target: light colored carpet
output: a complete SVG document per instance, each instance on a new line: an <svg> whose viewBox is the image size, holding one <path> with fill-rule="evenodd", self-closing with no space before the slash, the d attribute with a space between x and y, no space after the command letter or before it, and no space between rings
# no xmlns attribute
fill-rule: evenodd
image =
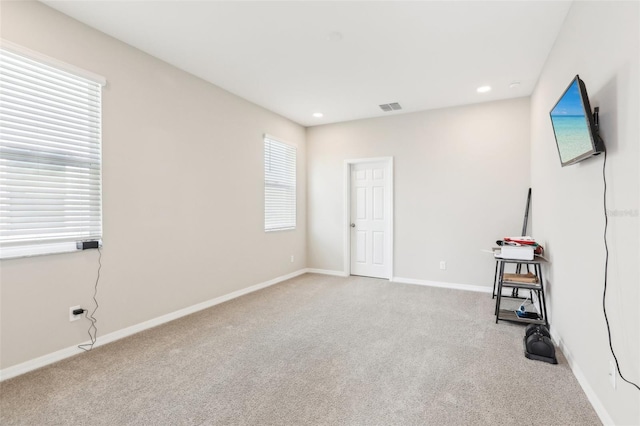
<svg viewBox="0 0 640 426"><path fill-rule="evenodd" d="M558 366L530 360L523 356L522 339L525 328L517 324L494 323L492 298L485 294L393 283L383 280L356 277L342 278L307 274L122 340L2 383L0 421L3 425L16 424L44 425L58 424L122 425L126 424L355 425L589 425L601 424L561 353Z"/></svg>

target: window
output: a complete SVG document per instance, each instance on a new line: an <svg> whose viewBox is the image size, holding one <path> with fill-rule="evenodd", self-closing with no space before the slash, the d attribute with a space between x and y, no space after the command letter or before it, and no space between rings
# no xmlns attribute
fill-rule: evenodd
<svg viewBox="0 0 640 426"><path fill-rule="evenodd" d="M265 231L273 231L295 229L296 225L296 147L265 135L264 140L265 188Z"/></svg>
<svg viewBox="0 0 640 426"><path fill-rule="evenodd" d="M101 87L104 83L99 77L94 80L68 71L72 66L64 67L52 60L43 60L37 55L24 55L21 49L7 49L3 47L0 51L0 259L76 250L76 241L101 239L102 234L101 171Z"/></svg>

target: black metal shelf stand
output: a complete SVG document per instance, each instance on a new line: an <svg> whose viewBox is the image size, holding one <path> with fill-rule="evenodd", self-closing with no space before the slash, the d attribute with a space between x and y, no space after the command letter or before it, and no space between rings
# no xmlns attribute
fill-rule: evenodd
<svg viewBox="0 0 640 426"><path fill-rule="evenodd" d="M509 259L496 258L496 272L494 286L497 290L494 294L496 298L495 314L496 316L496 323L501 320L534 324L543 324L549 326L547 315L542 269L542 265L548 263L542 256L535 256L533 260ZM521 289L536 293L537 298L539 302L541 310L539 319L520 317L512 310L500 309L503 288L511 288L515 290ZM533 266L534 273L537 278L537 282L533 283L505 280L505 268L506 264L526 265L528 269Z"/></svg>

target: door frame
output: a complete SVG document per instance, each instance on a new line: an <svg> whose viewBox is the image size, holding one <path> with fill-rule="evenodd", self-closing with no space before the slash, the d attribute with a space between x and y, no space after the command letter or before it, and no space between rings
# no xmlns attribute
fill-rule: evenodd
<svg viewBox="0 0 640 426"><path fill-rule="evenodd" d="M393 276L394 258L394 221L393 217L394 209L394 158L390 156L388 157L381 157L354 159L350 159L344 160L343 187L343 209L344 213L343 220L343 269L345 276L351 276L351 229L350 225L351 221L351 173L352 165L364 163L385 163L385 168L388 178L385 183L385 189L389 197L389 213L385 221L389 234L385 246L385 252L388 256L388 262L386 278L391 281Z"/></svg>

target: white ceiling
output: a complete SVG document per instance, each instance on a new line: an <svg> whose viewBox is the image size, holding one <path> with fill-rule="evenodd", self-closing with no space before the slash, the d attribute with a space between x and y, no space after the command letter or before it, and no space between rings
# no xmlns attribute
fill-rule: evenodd
<svg viewBox="0 0 640 426"><path fill-rule="evenodd" d="M316 2L170 1L45 1L46 4L110 35L244 98L306 126L525 96L530 95L571 4L567 1L436 1L418 2L320 1ZM404 110L384 113L377 105L399 101ZM489 84L494 90L484 94L476 93L476 87ZM313 118L313 112L324 112L324 118ZM521 83L517 89L508 87L514 80Z"/></svg>

